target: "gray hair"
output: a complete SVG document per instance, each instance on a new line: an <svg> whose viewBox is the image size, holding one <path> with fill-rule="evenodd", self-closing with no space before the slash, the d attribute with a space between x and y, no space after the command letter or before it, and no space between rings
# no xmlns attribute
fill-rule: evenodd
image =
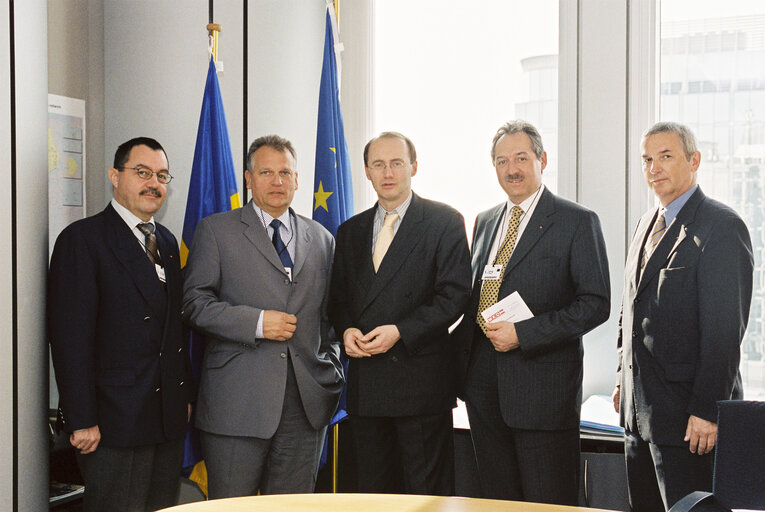
<svg viewBox="0 0 765 512"><path fill-rule="evenodd" d="M537 158L541 159L544 153L544 149L541 136L536 128L531 124L522 120L512 120L501 126L497 131L492 141L491 154L492 163L494 162L496 145L500 138L505 135L512 135L521 132L526 133L531 142L533 150Z"/></svg>
<svg viewBox="0 0 765 512"><path fill-rule="evenodd" d="M252 158L255 152L262 147L266 146L271 148L280 152L289 152L296 161L296 153L292 144L290 141L277 135L266 135L255 139L251 144L248 150L246 163L248 171L252 172Z"/></svg>
<svg viewBox="0 0 765 512"><path fill-rule="evenodd" d="M649 136L661 133L673 133L679 136L687 161L691 159L692 155L698 151L695 137L691 130L686 126L682 124L674 122L658 122L646 131L642 136L643 143Z"/></svg>

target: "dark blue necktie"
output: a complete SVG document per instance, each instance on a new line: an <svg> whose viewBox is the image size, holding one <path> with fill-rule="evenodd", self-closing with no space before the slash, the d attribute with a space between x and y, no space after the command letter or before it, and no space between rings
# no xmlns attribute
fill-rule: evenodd
<svg viewBox="0 0 765 512"><path fill-rule="evenodd" d="M285 268L293 268L293 263L286 247L280 235L280 228L282 224L278 219L273 219L270 225L273 230L272 242L282 263Z"/></svg>

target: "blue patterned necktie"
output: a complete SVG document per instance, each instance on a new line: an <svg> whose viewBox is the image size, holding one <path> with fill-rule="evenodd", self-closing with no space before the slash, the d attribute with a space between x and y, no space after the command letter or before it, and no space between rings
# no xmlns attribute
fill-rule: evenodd
<svg viewBox="0 0 765 512"><path fill-rule="evenodd" d="M280 228L282 224L278 219L273 219L270 224L273 230L272 242L280 259L280 260L285 268L291 268L294 266L288 250L280 235Z"/></svg>

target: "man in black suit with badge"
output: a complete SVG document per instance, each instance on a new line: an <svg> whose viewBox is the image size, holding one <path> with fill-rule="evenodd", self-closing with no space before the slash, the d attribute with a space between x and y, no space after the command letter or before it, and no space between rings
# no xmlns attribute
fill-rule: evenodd
<svg viewBox="0 0 765 512"><path fill-rule="evenodd" d="M582 335L607 320L610 306L610 288L605 245L596 213L553 194L542 185L542 173L548 161L537 129L523 121L512 121L499 128L492 143L491 158L500 184L509 200L477 216L472 245L473 295L462 321L453 334L457 342L462 397L466 403L484 498L489 498L577 505L580 456L579 425L583 369ZM533 316L510 321L486 320L481 313L511 295L526 306Z"/></svg>
<svg viewBox="0 0 765 512"><path fill-rule="evenodd" d="M57 238L50 265L48 284L48 330L60 399L61 427L69 433L85 483L84 511L151 511L176 504L191 397L190 369L181 320L182 282L177 241L171 233L153 219L165 200L171 176L165 151L156 140L140 136L119 146L108 176L113 186L113 200L101 213L69 225Z"/></svg>
<svg viewBox="0 0 765 512"><path fill-rule="evenodd" d="M403 492L419 494L448 495L454 493L454 462L451 409L456 405L450 358L448 329L459 317L469 298L470 288L469 255L463 217L449 206L422 198L411 191L411 178L418 172L414 143L398 132L385 132L368 142L364 151L366 173L379 198L375 206L351 218L339 227L330 292L330 317L349 357L347 402L360 492ZM403 489L393 482L402 477Z"/></svg>

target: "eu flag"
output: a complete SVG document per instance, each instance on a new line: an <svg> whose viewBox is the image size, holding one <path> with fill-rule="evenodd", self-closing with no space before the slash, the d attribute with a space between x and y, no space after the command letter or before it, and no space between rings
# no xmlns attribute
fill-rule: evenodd
<svg viewBox="0 0 765 512"><path fill-rule="evenodd" d="M185 266L195 229L201 219L212 214L237 208L241 205L235 177L235 171L223 104L214 61L211 57L206 81L191 172L181 243L181 266ZM201 464L197 465L202 459L198 432L193 428L193 417L186 437L183 467L184 475L191 474L191 479L199 483L206 495L206 473ZM189 349L189 354L195 386L198 385L205 345L204 337L191 331Z"/></svg>
<svg viewBox="0 0 765 512"><path fill-rule="evenodd" d="M314 198L313 219L320 223L335 237L338 226L353 214L353 203L350 161L344 134L344 128L339 96L339 81L334 40L334 23L332 6L328 4L326 18L324 52L319 97L314 187ZM329 423L331 427L348 417L345 407L345 391L344 389L337 411ZM326 463L328 442L325 438L325 446L321 457L320 468ZM344 370L347 374L347 361L343 360Z"/></svg>
<svg viewBox="0 0 765 512"><path fill-rule="evenodd" d="M319 222L335 236L339 225L353 214L353 206L350 161L344 134L344 128L339 96L338 76L331 13L332 8L328 6L326 18L324 53L319 98L316 154L315 167L313 219Z"/></svg>

